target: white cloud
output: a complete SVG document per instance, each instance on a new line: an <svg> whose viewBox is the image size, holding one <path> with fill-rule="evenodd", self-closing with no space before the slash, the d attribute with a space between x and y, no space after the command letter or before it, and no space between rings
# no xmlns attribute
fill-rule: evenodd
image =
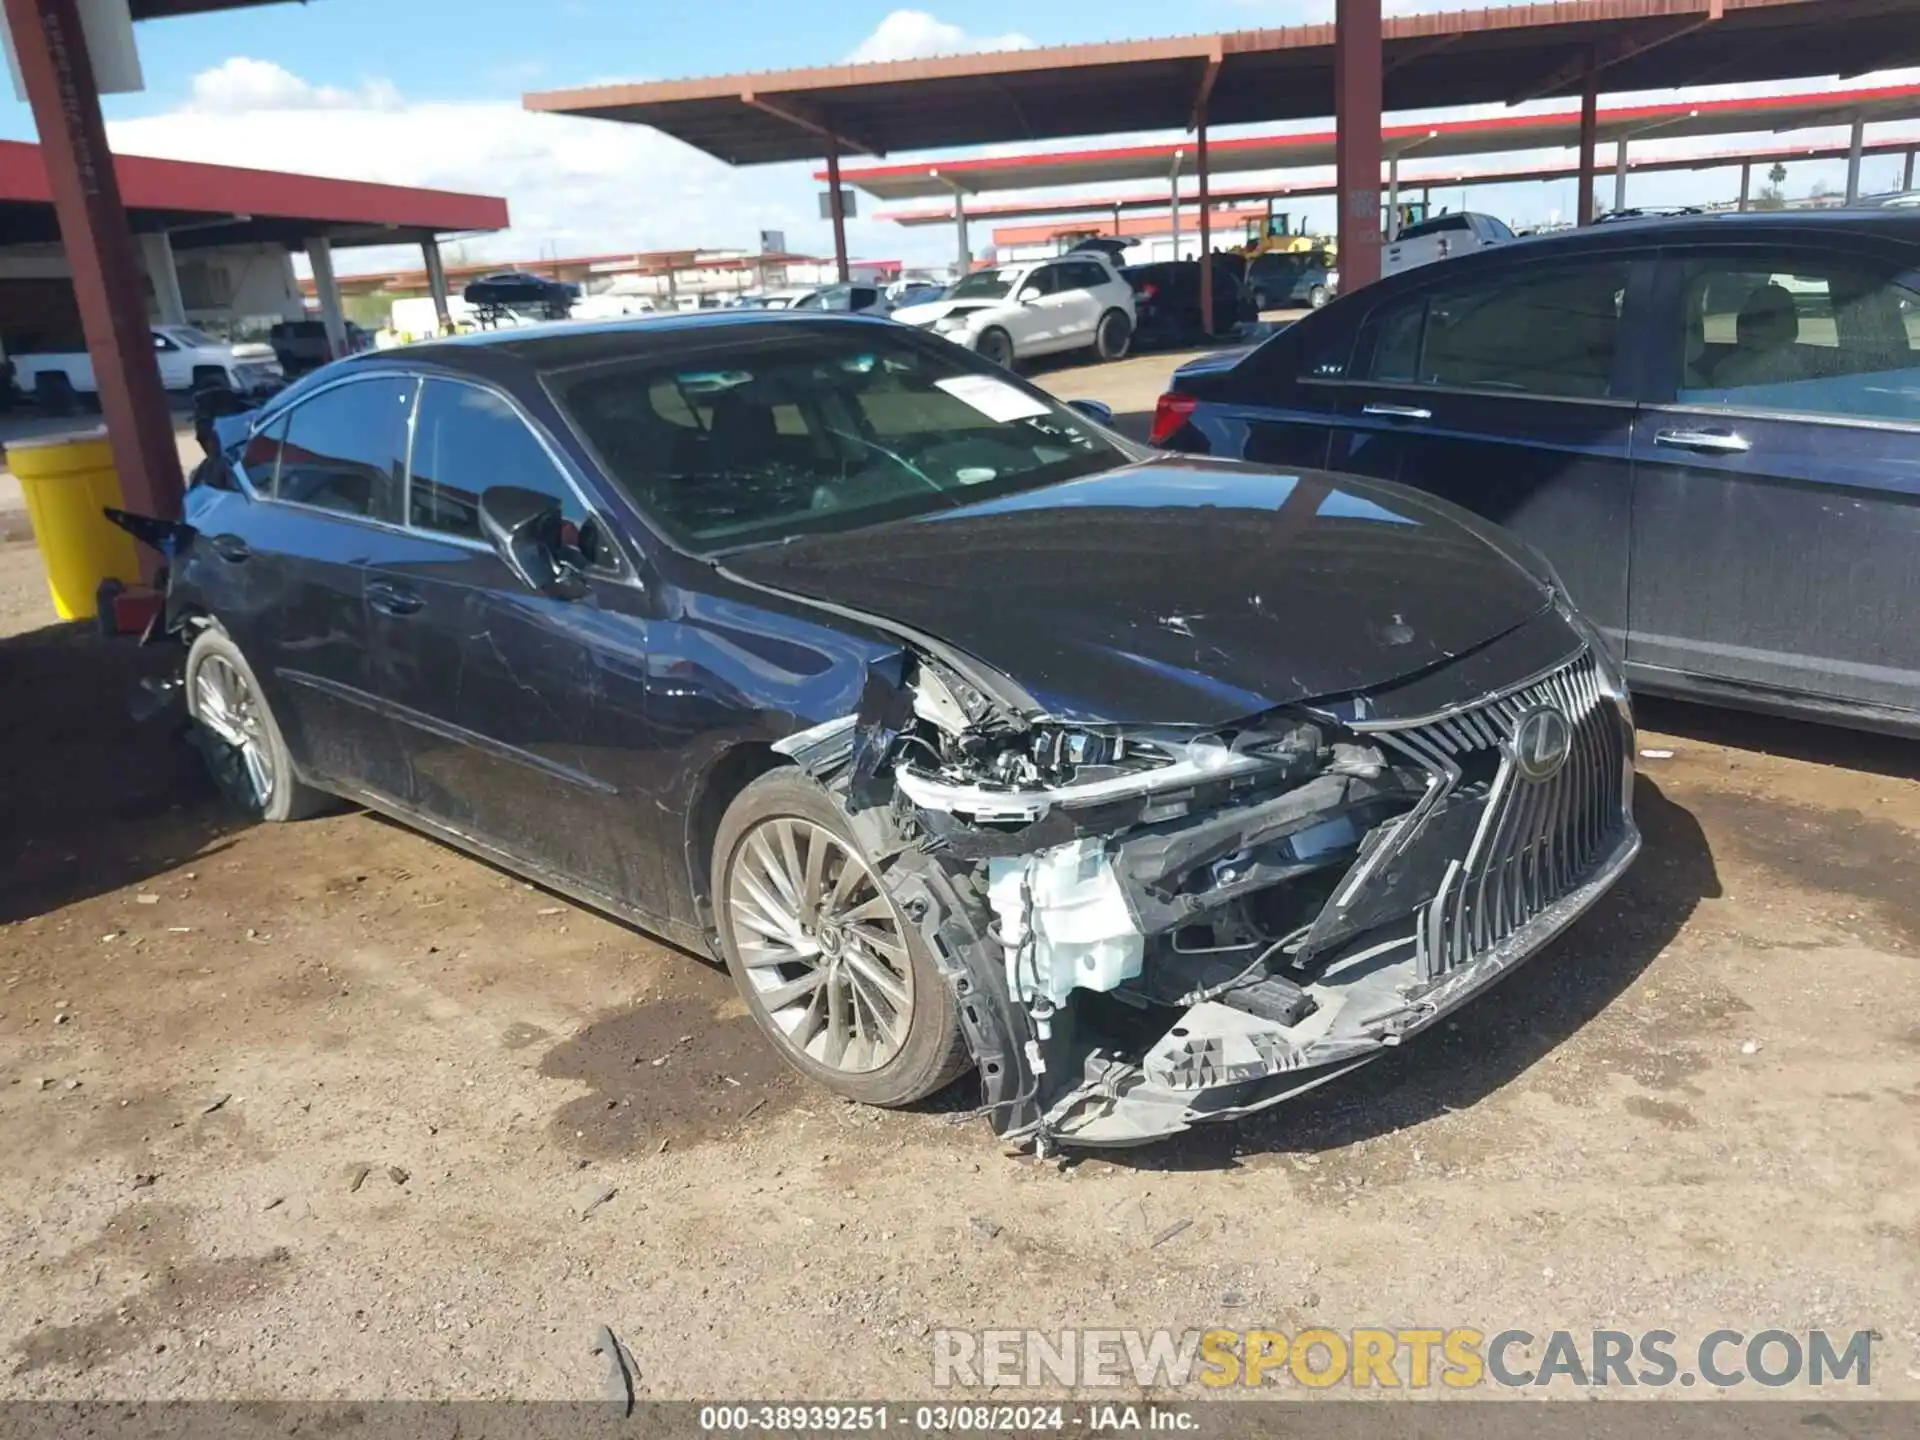
<svg viewBox="0 0 1920 1440"><path fill-rule="evenodd" d="M413 102L382 80L352 92L317 86L275 64L235 58L194 77L191 102L175 110L108 125L114 150L137 154L503 196L509 201L512 230L462 243L475 260L535 259L544 254L614 253L667 248L755 248L760 229L783 230L792 249L830 255L831 231L818 215L810 164L736 169L645 127L527 112L515 101ZM858 219L848 226L855 255L885 258L915 255L917 234ZM343 273L419 264L417 250L343 250L337 259ZM944 254L944 244L929 241L931 254Z"/></svg>
<svg viewBox="0 0 1920 1440"><path fill-rule="evenodd" d="M993 37L975 37L957 25L941 21L927 12L904 9L892 11L846 58L847 63L907 60L962 53L1002 51L1033 48L1035 42L1023 34L1011 33Z"/></svg>
<svg viewBox="0 0 1920 1440"><path fill-rule="evenodd" d="M213 113L231 114L258 111L299 111L319 109L393 109L401 103L399 93L389 81L371 81L358 92L311 84L273 62L237 56L216 67L193 76L191 109Z"/></svg>

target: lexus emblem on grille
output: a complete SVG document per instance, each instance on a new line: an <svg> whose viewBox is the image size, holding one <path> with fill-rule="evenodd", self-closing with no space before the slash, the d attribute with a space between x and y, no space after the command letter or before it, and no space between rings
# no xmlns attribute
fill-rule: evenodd
<svg viewBox="0 0 1920 1440"><path fill-rule="evenodd" d="M1567 716L1559 709L1549 705L1533 709L1520 717L1514 732L1513 749L1517 769L1524 778L1536 782L1548 780L1559 772L1569 757L1572 744L1572 728Z"/></svg>

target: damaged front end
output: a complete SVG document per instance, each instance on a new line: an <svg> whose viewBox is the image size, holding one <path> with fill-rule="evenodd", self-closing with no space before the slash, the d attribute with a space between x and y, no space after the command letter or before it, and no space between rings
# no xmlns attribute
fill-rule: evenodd
<svg viewBox="0 0 1920 1440"><path fill-rule="evenodd" d="M1621 874L1640 844L1631 816L1632 718L1624 687L1599 637L1569 613L1558 620L1571 652L1516 684L1478 688L1471 700L1434 707L1432 683L1288 707L1218 729L1078 725L1015 709L933 655L912 656L896 678L872 677L858 713L791 737L779 747L831 789L870 834L878 821L892 838L879 862L885 883L953 987L996 1131L1038 1145L1132 1145L1277 1103L1362 1064L1466 1001L1568 924Z"/></svg>

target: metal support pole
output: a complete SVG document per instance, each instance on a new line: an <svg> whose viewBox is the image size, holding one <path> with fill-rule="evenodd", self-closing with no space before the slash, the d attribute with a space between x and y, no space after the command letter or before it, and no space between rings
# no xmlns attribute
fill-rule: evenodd
<svg viewBox="0 0 1920 1440"><path fill-rule="evenodd" d="M1741 166L1741 178L1737 210L1744 212L1748 210L1750 205L1751 173L1751 162L1743 162Z"/></svg>
<svg viewBox="0 0 1920 1440"><path fill-rule="evenodd" d="M1385 242L1391 244L1398 239L1400 227L1399 184L1399 157L1397 153L1389 158L1389 173L1387 211L1387 219L1385 233Z"/></svg>
<svg viewBox="0 0 1920 1440"><path fill-rule="evenodd" d="M436 237L429 236L421 242L424 267L440 330L444 334L451 334L453 330L447 282L442 258Z"/></svg>
<svg viewBox="0 0 1920 1440"><path fill-rule="evenodd" d="M1169 175L1171 214L1172 254L1170 258L1177 261L1180 257L1181 203L1179 181L1184 152L1176 148Z"/></svg>
<svg viewBox="0 0 1920 1440"><path fill-rule="evenodd" d="M1859 198L1864 139L1865 120L1857 115L1852 121L1845 200L1848 205L1856 203Z"/></svg>
<svg viewBox="0 0 1920 1440"><path fill-rule="evenodd" d="M347 354L347 343L341 299L332 263L330 241L322 235L308 238L305 246L312 272L331 358L338 359Z"/></svg>
<svg viewBox="0 0 1920 1440"><path fill-rule="evenodd" d="M829 149L827 157L828 181L830 189L829 208L834 238L836 271L839 282L845 283L851 278L847 251L838 140L829 136Z"/></svg>
<svg viewBox="0 0 1920 1440"><path fill-rule="evenodd" d="M954 198L954 213L956 236L956 252L957 278L964 278L970 273L972 262L967 218L963 193L956 190Z"/></svg>
<svg viewBox="0 0 1920 1440"><path fill-rule="evenodd" d="M1623 136L1616 144L1615 183L1613 209L1616 213L1625 211L1627 207L1626 203L1628 172L1628 140Z"/></svg>
<svg viewBox="0 0 1920 1440"><path fill-rule="evenodd" d="M163 231L145 233L138 237L148 278L152 286L157 316L162 323L185 324L187 319L186 309L179 283L176 263L168 235Z"/></svg>
<svg viewBox="0 0 1920 1440"><path fill-rule="evenodd" d="M1585 226L1593 223L1595 203L1595 175L1597 132L1597 70L1590 53L1586 67L1581 109L1576 208L1576 225Z"/></svg>
<svg viewBox="0 0 1920 1440"><path fill-rule="evenodd" d="M1915 185L1915 169L1916 151L1910 149L1906 155L1904 167L1904 175L1902 187L1902 191L1911 191Z"/></svg>
<svg viewBox="0 0 1920 1440"><path fill-rule="evenodd" d="M1198 193L1197 197L1199 225L1200 305L1203 336L1212 336L1214 329L1213 321L1214 299L1209 182L1207 109L1203 106L1197 113L1195 126Z"/></svg>
<svg viewBox="0 0 1920 1440"><path fill-rule="evenodd" d="M1380 184L1383 147L1381 129L1383 82L1381 0L1336 0L1336 74L1335 79L1338 245L1343 292L1349 293L1378 279L1381 273Z"/></svg>
<svg viewBox="0 0 1920 1440"><path fill-rule="evenodd" d="M157 366L138 257L106 138L95 78L75 0L3 0L21 78L30 103L122 493L127 509L170 520L180 514L183 483L171 416ZM142 566L150 580L159 557L142 551Z"/></svg>

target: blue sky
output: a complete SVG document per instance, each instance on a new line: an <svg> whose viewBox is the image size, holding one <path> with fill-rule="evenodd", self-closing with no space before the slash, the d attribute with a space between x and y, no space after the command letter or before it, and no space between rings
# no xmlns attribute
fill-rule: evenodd
<svg viewBox="0 0 1920 1440"><path fill-rule="evenodd" d="M113 146L134 153L506 195L515 221L510 233L468 243L466 256L493 260L662 248L754 246L760 229L782 229L793 249L830 251L808 165L736 170L644 128L527 113L521 92L625 78L656 78L1329 20L1334 0L1118 0L1054 5L995 0L856 0L713 0L685 8L638 0L317 0L143 24L137 31L147 90L106 101ZM862 217L849 231L856 255L941 264L950 258L950 231L902 229ZM1572 185L1476 187L1471 204L1522 224L1555 218L1571 209ZM1666 203L1732 196L1732 173L1635 179L1633 203ZM340 255L343 271L417 264L414 254L358 251ZM27 106L0 98L0 138L32 138ZM1844 178L1832 164L1795 166L1790 194ZM1869 161L1868 189L1888 188L1899 179L1896 160ZM1461 8L1462 0L1386 0L1389 12ZM1487 159L1487 166L1565 161L1564 151ZM1308 222L1331 228L1331 202L1305 202ZM1920 124L1869 133L1920 135ZM1434 198L1458 208L1459 191Z"/></svg>

